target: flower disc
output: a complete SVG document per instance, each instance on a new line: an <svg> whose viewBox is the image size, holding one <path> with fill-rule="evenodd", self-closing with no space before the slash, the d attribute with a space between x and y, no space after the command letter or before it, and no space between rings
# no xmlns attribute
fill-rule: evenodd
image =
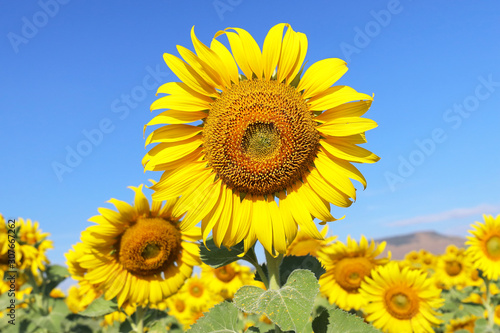
<svg viewBox="0 0 500 333"><path fill-rule="evenodd" d="M204 138L207 158L219 177L231 188L240 192L258 195L268 195L284 190L301 177L312 163L319 145L319 134L314 125L311 115L304 100L294 87L275 81L244 81L222 93L221 98L214 102L205 123Z"/></svg>
<svg viewBox="0 0 500 333"><path fill-rule="evenodd" d="M136 223L125 231L120 241L119 260L128 271L136 274L145 276L159 273L167 269L176 258L181 249L181 234L177 227L170 222L161 218L140 218Z"/></svg>
<svg viewBox="0 0 500 333"><path fill-rule="evenodd" d="M419 309L419 299L417 294L411 288L407 288L399 286L392 289L388 290L385 296L385 303L387 311L394 317L398 319L407 320L412 318L418 313Z"/></svg>

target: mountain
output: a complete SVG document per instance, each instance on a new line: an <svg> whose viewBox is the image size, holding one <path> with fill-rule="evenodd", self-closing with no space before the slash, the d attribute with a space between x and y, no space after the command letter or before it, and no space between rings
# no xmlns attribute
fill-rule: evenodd
<svg viewBox="0 0 500 333"><path fill-rule="evenodd" d="M460 248L461 247L465 247L466 238L455 236L448 236L440 234L434 231L423 231L414 233L396 236L375 240L377 242L386 241L387 244L384 253L385 255L388 251L392 251L392 259L398 260L403 259L407 253L413 250L418 251L424 249L436 255L444 253L448 245L453 244Z"/></svg>

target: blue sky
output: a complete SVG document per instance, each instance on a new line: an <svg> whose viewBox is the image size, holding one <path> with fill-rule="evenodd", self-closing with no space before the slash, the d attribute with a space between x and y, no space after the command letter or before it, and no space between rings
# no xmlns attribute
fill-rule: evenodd
<svg viewBox="0 0 500 333"><path fill-rule="evenodd" d="M158 85L170 81L178 81L161 59L164 52L177 55L176 44L191 48L190 29L194 24L198 38L208 45L216 32L227 27L240 27L249 31L261 46L268 29L285 21L308 36L309 47L306 59L309 65L324 58L338 57L348 61L349 70L339 82L376 97L366 116L378 122L379 127L367 133L368 143L363 146L382 157L377 164L358 166L368 181L368 189L359 191L357 202L347 209L333 208L334 216L346 216L344 220L330 224L330 231L344 241L348 235L379 238L423 230L434 230L442 233L464 236L470 223L482 219L482 213L500 214L500 149L500 43L500 4L496 2L466 2L396 1L316 2L228 0L204 1L110 1L42 0L2 3L0 14L0 76L3 84L0 102L1 177L0 212L7 218L21 217L36 220L55 243L55 249L47 254L54 263L64 263L64 253L79 240L80 232L90 225L87 220L112 197L132 202L134 193L126 187L161 177L159 172L143 172L141 160L145 153L142 127L154 116L148 111Z"/></svg>

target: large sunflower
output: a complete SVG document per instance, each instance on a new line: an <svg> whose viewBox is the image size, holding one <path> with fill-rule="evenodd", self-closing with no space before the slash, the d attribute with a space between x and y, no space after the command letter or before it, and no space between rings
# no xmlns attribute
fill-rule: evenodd
<svg viewBox="0 0 500 333"><path fill-rule="evenodd" d="M469 245L467 252L473 262L474 266L482 271L487 278L491 280L497 280L500 276L500 214L494 218L492 215L483 215L485 223L477 222L471 226L476 230L470 230L469 233L473 235L468 237L468 241L464 244Z"/></svg>
<svg viewBox="0 0 500 333"><path fill-rule="evenodd" d="M386 264L390 258L382 258L376 259L384 250L386 243L384 242L378 245L373 242L369 243L366 238L362 236L359 244L348 236L347 245L339 241L318 250L317 254L326 271L319 279L320 289L321 293L327 297L330 303L335 304L344 310L359 309L366 304L366 299L359 292L359 288L363 279L371 274L372 269L380 265Z"/></svg>
<svg viewBox="0 0 500 333"><path fill-rule="evenodd" d="M331 86L348 70L344 60L332 58L319 61L313 64L301 75L308 45L306 35L295 31L287 24L279 24L271 28L265 39L262 51L249 32L239 28L229 28L216 34L209 47L200 42L192 29L191 36L196 54L181 46L176 47L184 60L170 54L164 54L164 61L182 82L168 82L158 89L158 93L168 94L151 104L151 110L165 110L152 119L146 126L163 124L148 136L146 144L156 144L142 160L146 170L163 171L162 179L153 187L155 200L166 200L182 195L173 212L179 215L187 213L181 224L181 230L202 221L201 227L204 240L212 230L215 244L230 247L244 240L246 250L259 240L270 254L284 253L296 234L298 225L314 239L323 239L313 222L314 216L324 222L336 220L330 213L330 203L342 207L348 207L356 197L356 190L350 179L354 179L366 186L365 178L350 162L371 163L380 160L377 156L356 144L366 143L364 132L378 126L372 119L360 118L371 106L372 97L358 92L347 86ZM216 38L223 34L227 36L232 53Z"/></svg>
<svg viewBox="0 0 500 333"><path fill-rule="evenodd" d="M387 265L377 267L372 273L371 278L367 276L361 284L360 294L370 303L363 308L367 314L366 320L373 322L374 326L381 329L385 332L404 333L434 332L432 326L438 326L442 322L436 317L437 313L435 309L439 308L445 301L439 297L441 290L435 287L431 280L427 279L427 274L419 270L413 270L409 267L400 268L396 262L391 262Z"/></svg>
<svg viewBox="0 0 500 333"><path fill-rule="evenodd" d="M161 202L153 200L151 208L143 193L142 186L130 188L135 191L135 205L131 206L125 202L114 199L109 200L119 211L103 208L98 209L101 214L88 219L98 224L88 227L82 234L81 239L83 243L80 249L75 246L75 252L84 252L76 260L79 265L73 265L72 269L77 277L81 276L83 270L83 279L96 288L103 291L106 299L116 298L120 307L126 302L139 305L158 303L179 290L186 279L192 274L193 266L200 263L198 246L196 242L201 237L199 227L181 231L179 227L179 217L171 212L177 199L169 200L163 207ZM68 260L75 256L70 254Z"/></svg>

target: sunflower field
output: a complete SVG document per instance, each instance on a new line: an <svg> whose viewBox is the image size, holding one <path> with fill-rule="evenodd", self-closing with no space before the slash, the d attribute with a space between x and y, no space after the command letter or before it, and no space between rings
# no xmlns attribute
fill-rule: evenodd
<svg viewBox="0 0 500 333"><path fill-rule="evenodd" d="M377 122L364 117L375 97L335 83L348 71L345 60L329 57L306 66L307 35L293 30L290 24L280 23L270 28L261 47L245 29L229 28L216 32L208 47L197 38L194 27L190 31L194 52L182 46L176 46L180 57L165 52L164 61L179 80L160 85L156 93L161 95L150 105L154 115L144 127L145 143L148 150L142 161L143 168L160 176L158 181L129 187L135 196L132 203L113 198L108 201L111 208L101 207L71 249L64 249L67 267L50 264L45 252L54 247L49 234L42 232L38 221L0 218L1 332L275 332L394 332L500 332L500 216L484 215L484 220L471 225L470 235L462 247L448 246L444 254L432 254L424 249L408 253L404 260L392 260L384 242L378 243L366 237L339 239L324 224L343 219L332 216L332 208L351 206L357 198L353 179L366 189L367 181L354 164L376 163L380 158L365 148L366 132L377 127ZM65 293L58 286L69 277L75 281ZM149 199L143 190L154 191Z"/></svg>

